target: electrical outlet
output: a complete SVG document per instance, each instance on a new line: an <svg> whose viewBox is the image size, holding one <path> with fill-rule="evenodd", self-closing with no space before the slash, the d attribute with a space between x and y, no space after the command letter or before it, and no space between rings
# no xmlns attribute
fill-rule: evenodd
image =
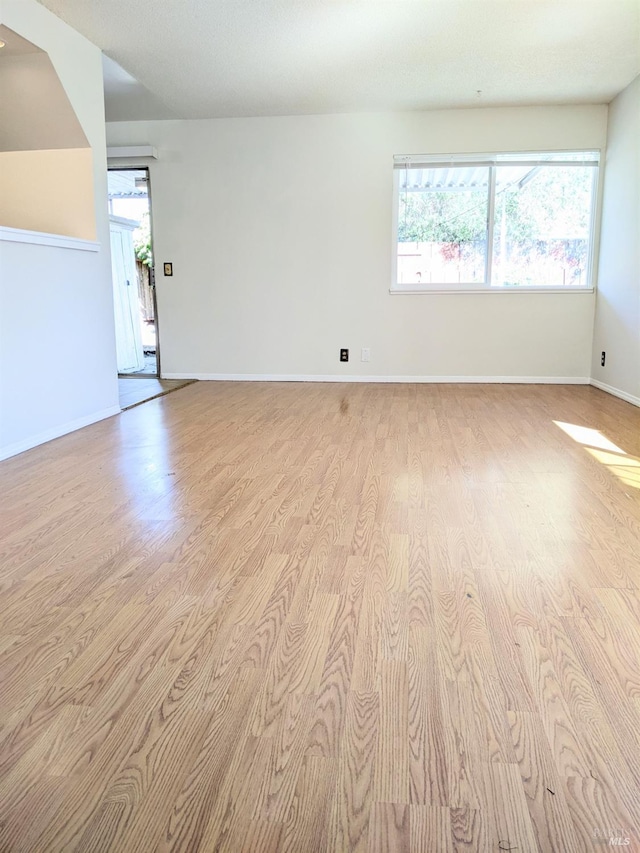
<svg viewBox="0 0 640 853"><path fill-rule="evenodd" d="M370 362L370 357L371 353L370 348L364 346L361 350L361 361L364 362Z"/></svg>
<svg viewBox="0 0 640 853"><path fill-rule="evenodd" d="M348 362L349 360L349 352L348 348L341 348L340 351L340 362Z"/></svg>
<svg viewBox="0 0 640 853"><path fill-rule="evenodd" d="M605 366L606 358L606 353L607 352L603 351L601 353L601 366L603 367Z"/></svg>

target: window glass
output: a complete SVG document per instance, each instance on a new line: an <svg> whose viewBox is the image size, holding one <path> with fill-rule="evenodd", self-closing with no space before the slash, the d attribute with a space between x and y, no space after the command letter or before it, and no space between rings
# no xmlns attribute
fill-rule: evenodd
<svg viewBox="0 0 640 853"><path fill-rule="evenodd" d="M401 169L399 174L398 241L398 282L406 285L478 283L484 281L486 264L489 167L453 168L440 167L427 169Z"/></svg>
<svg viewBox="0 0 640 853"><path fill-rule="evenodd" d="M401 156L395 158L395 191L397 224L396 276L391 288L401 290L521 288L591 288L592 225L599 158L598 152L582 152L541 152L467 156L458 158Z"/></svg>
<svg viewBox="0 0 640 853"><path fill-rule="evenodd" d="M588 286L590 229L593 185L593 169L589 167L544 165L525 169L522 177L514 181L499 181L503 167L497 166L496 192L494 214L493 275L492 286Z"/></svg>

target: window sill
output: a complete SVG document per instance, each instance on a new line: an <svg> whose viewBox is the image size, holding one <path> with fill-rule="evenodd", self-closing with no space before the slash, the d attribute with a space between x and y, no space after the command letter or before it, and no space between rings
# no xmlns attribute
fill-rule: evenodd
<svg viewBox="0 0 640 853"><path fill-rule="evenodd" d="M595 289L592 287L574 287L567 286L563 287L509 287L477 288L471 287L447 288L411 289L389 288L390 295L422 295L465 294L492 294L515 293L593 293Z"/></svg>

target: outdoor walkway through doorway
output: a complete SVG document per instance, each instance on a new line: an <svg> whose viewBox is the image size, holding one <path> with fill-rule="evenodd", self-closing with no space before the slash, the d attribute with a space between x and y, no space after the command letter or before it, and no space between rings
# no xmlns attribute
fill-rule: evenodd
<svg viewBox="0 0 640 853"><path fill-rule="evenodd" d="M119 379L119 397L120 407L124 410L172 392L193 383L198 380L164 380L150 377L134 376L121 377Z"/></svg>

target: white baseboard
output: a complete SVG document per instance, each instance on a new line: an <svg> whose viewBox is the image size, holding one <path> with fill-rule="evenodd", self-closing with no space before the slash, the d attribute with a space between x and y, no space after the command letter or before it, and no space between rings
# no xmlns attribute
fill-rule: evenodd
<svg viewBox="0 0 640 853"><path fill-rule="evenodd" d="M522 376L433 376L405 375L383 376L373 375L269 374L220 374L198 373L162 373L162 379L193 379L209 381L289 382L373 383L470 383L487 384L491 383L520 384L573 384L588 385L590 381L588 377Z"/></svg>
<svg viewBox="0 0 640 853"><path fill-rule="evenodd" d="M640 407L640 397L635 396L595 379L591 378L590 383L593 386L603 391L619 398L636 406Z"/></svg>
<svg viewBox="0 0 640 853"><path fill-rule="evenodd" d="M63 424L19 442L14 443L0 448L0 460L9 458L37 446L99 421L120 413L120 406L114 406Z"/></svg>

